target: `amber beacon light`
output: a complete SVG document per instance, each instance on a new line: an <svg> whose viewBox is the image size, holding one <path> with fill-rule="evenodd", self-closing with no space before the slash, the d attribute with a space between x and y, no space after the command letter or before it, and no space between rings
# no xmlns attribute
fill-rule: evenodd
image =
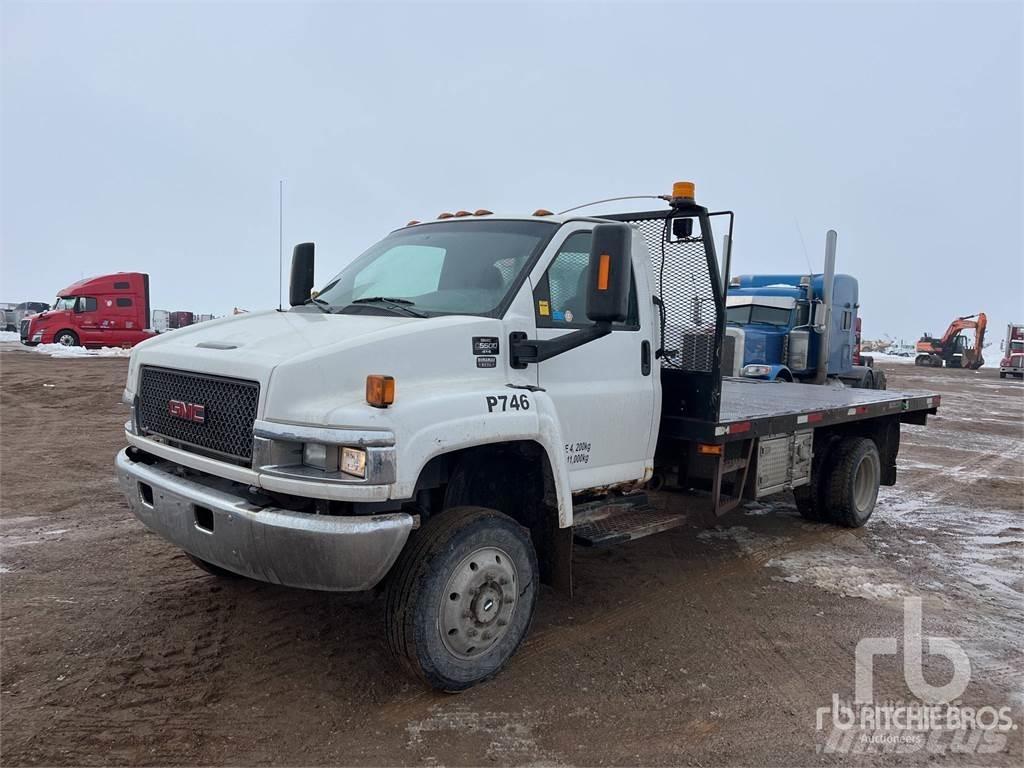
<svg viewBox="0 0 1024 768"><path fill-rule="evenodd" d="M693 182L685 181L678 181L673 184L672 197L693 200L695 197L695 186Z"/></svg>
<svg viewBox="0 0 1024 768"><path fill-rule="evenodd" d="M390 376L374 374L375 375L368 375L366 381L366 401L372 406L380 408L385 408L394 403L395 395L395 379Z"/></svg>

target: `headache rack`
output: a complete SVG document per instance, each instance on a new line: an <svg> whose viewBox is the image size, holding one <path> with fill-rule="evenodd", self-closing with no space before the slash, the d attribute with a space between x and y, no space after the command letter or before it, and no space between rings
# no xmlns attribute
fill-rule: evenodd
<svg viewBox="0 0 1024 768"><path fill-rule="evenodd" d="M711 223L711 218L724 217L728 220L726 246L732 241L733 213L729 211L711 212L687 198L672 198L668 210L604 215L600 218L625 222L638 228L644 236L651 257L656 291L654 298L660 314L661 339L656 355L661 358L662 416L668 417L718 421L721 403L721 372L725 325L724 287L728 278L728 253L723 270L719 268Z"/></svg>

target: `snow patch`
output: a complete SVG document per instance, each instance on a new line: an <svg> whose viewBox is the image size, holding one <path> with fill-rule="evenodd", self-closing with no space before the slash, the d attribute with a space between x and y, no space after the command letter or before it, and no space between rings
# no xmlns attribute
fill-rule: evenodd
<svg viewBox="0 0 1024 768"><path fill-rule="evenodd" d="M0 342L20 342L20 336L18 332L12 331L0 331Z"/></svg>
<svg viewBox="0 0 1024 768"><path fill-rule="evenodd" d="M108 347L104 347L97 349L89 349L79 346L67 346L59 344L40 344L33 348L37 352L57 358L106 357L130 357L131 349Z"/></svg>
<svg viewBox="0 0 1024 768"><path fill-rule="evenodd" d="M880 569L862 567L849 564L849 552L838 553L819 548L810 551L790 554L768 561L764 566L779 568L787 574L781 581L811 585L840 596L879 600L892 600L913 594L909 587L895 581L881 580L892 576L883 576Z"/></svg>

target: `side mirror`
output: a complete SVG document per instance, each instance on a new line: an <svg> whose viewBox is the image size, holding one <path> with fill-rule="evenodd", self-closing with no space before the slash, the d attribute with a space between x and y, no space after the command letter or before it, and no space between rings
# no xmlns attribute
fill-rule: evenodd
<svg viewBox="0 0 1024 768"><path fill-rule="evenodd" d="M309 300L314 281L314 255L315 247L314 243L302 243L294 246L292 261L289 294L290 305L294 307L304 304Z"/></svg>
<svg viewBox="0 0 1024 768"><path fill-rule="evenodd" d="M823 301L819 300L815 300L813 303L812 324L818 327L825 325L825 306Z"/></svg>
<svg viewBox="0 0 1024 768"><path fill-rule="evenodd" d="M627 224L597 224L593 230L588 272L587 318L596 323L624 322L627 318L631 275L631 249L632 231Z"/></svg>

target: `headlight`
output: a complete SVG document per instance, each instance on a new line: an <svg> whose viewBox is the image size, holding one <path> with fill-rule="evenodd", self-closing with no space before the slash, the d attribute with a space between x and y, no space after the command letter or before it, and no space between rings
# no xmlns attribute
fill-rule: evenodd
<svg viewBox="0 0 1024 768"><path fill-rule="evenodd" d="M38 332L33 335L32 340L34 342L40 342L42 338L42 332Z"/></svg>
<svg viewBox="0 0 1024 768"><path fill-rule="evenodd" d="M341 457L340 468L342 472L362 478L365 477L366 467L366 452L362 449L343 447L341 453Z"/></svg>
<svg viewBox="0 0 1024 768"><path fill-rule="evenodd" d="M328 467L327 463L328 459L328 446L316 443L305 443L303 446L303 454L302 463L307 466L326 471Z"/></svg>
<svg viewBox="0 0 1024 768"><path fill-rule="evenodd" d="M766 365L748 365L743 367L742 371L742 375L748 377L758 377L769 376L771 372L771 367Z"/></svg>

